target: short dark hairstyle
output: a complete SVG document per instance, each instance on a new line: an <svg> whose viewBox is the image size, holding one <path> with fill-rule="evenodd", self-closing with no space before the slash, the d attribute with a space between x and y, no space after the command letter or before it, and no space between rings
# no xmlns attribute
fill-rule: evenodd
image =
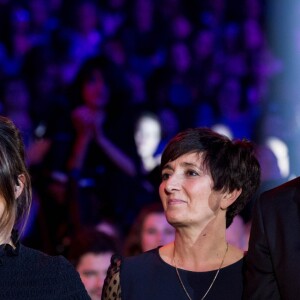
<svg viewBox="0 0 300 300"><path fill-rule="evenodd" d="M226 215L226 227L229 227L235 215L237 215L254 195L258 188L260 183L260 166L258 161L254 154L254 145L249 141L245 139L241 140L231 140L227 137L215 132L211 129L202 127L203 128L192 128L182 131L169 141L162 155L161 164L162 169L167 163L176 159L182 155L189 153L199 153L203 154L204 161L204 165L211 174L214 184L213 189L217 191L227 191L231 192L235 189L241 189L242 192L236 201L228 207Z"/></svg>
<svg viewBox="0 0 300 300"><path fill-rule="evenodd" d="M80 230L71 238L71 242L69 246L68 257L69 260L76 268L82 256L88 253L98 254L102 254L110 252L114 254L119 252L119 247L116 239L113 237L92 227L88 227Z"/></svg>

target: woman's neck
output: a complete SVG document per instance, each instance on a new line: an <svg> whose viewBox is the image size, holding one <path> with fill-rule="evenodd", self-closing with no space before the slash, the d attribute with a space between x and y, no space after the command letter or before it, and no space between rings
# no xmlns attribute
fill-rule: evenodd
<svg viewBox="0 0 300 300"><path fill-rule="evenodd" d="M196 271L205 271L214 269L218 267L220 260L224 255L227 248L227 243L225 235L213 236L206 235L200 236L195 239L177 234L175 240L173 244L173 259L175 258L177 262L177 266L187 270Z"/></svg>

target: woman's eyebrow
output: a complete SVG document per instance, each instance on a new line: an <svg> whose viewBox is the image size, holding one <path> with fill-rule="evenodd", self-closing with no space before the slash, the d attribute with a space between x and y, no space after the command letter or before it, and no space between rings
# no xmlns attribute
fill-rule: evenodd
<svg viewBox="0 0 300 300"><path fill-rule="evenodd" d="M180 166L183 167L195 167L199 169L202 169L201 165L197 164L193 162L184 162L180 163ZM174 169L169 163L165 165L162 169L163 170L174 170Z"/></svg>
<svg viewBox="0 0 300 300"><path fill-rule="evenodd" d="M170 165L169 163L165 165L162 169L162 170L166 170L166 169L170 170L174 170L173 169Z"/></svg>
<svg viewBox="0 0 300 300"><path fill-rule="evenodd" d="M181 165L185 167L195 167L199 168L199 165L195 163L191 162L183 162L179 165Z"/></svg>

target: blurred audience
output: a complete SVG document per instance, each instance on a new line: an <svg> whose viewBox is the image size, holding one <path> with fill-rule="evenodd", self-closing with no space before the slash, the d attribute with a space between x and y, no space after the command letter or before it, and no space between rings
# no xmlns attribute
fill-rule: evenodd
<svg viewBox="0 0 300 300"><path fill-rule="evenodd" d="M108 106L110 99L110 91L106 76L104 64L100 58L93 58L85 62L81 67L74 82L72 93L73 97L71 100L74 107L71 113L74 136L71 148L71 152L68 160L67 167L72 179L72 192L70 196L76 202L78 206L76 219L78 224L96 224L101 218L103 214L108 217L115 213L114 208L122 197L124 202L130 192L125 190L130 177L134 177L136 173L136 168L134 160L126 152L126 145L121 143L126 136L126 130L121 138L117 134L121 124L115 122L109 113ZM115 189L113 183L118 181L119 188ZM127 139L127 145L130 145ZM122 195L118 193L122 191Z"/></svg>
<svg viewBox="0 0 300 300"><path fill-rule="evenodd" d="M129 256L133 256L157 247L161 245L165 245L173 240L175 232L173 227L167 222L161 202L159 202L146 205L142 208L139 214L134 221L131 229L125 241L124 246L124 255Z"/></svg>
<svg viewBox="0 0 300 300"><path fill-rule="evenodd" d="M137 148L137 152L142 160L142 166L145 172L150 172L156 167L160 164L160 154L162 153L157 153L158 147L160 143L161 139L161 126L159 118L154 114L145 112L137 119L136 123L134 136L135 142Z"/></svg>
<svg viewBox="0 0 300 300"><path fill-rule="evenodd" d="M88 293L92 300L100 300L101 298L102 289L107 270L109 266L111 257L114 254L119 253L118 244L116 240L112 237L91 227L87 227L80 230L72 237L69 246L68 257L70 261L74 266L78 272L83 283Z"/></svg>
<svg viewBox="0 0 300 300"><path fill-rule="evenodd" d="M249 232L247 227L243 219L240 215L236 215L238 216L235 216L232 223L226 230L226 238L228 242L232 244L238 248L244 250L245 252L248 248Z"/></svg>
<svg viewBox="0 0 300 300"><path fill-rule="evenodd" d="M157 173L161 153L167 141L181 129L198 126L212 127L219 124L226 127L233 137L248 138L258 142L257 131L280 138L290 147L298 148L294 137L298 135L298 119L283 115L281 122L289 121L289 130L285 131L271 113L276 105L273 100L279 93L271 93L269 83L276 82L285 69L285 63L275 50L266 32L267 7L264 1L253 0L233 1L200 1L165 0L161 1L139 0L128 1L120 0L84 0L48 1L42 0L14 1L0 2L0 78L2 83L0 98L0 111L13 119L24 135L36 204L31 228L36 228L28 242L48 252L61 252L69 235L85 224L97 224L107 217L119 221L121 235L126 235L141 208L155 199L157 183L161 180ZM150 124L150 118L141 118L149 123L135 122L146 111L155 117L151 121L156 124L156 138L150 145L139 148L142 135L138 125ZM287 104L287 86L278 102ZM298 164L290 163L294 175L299 169ZM298 161L297 152L289 154L292 159ZM58 216L54 221L51 214L58 211ZM295 117L300 108L296 106ZM147 135L146 145L151 141ZM279 103L278 115L282 111Z"/></svg>

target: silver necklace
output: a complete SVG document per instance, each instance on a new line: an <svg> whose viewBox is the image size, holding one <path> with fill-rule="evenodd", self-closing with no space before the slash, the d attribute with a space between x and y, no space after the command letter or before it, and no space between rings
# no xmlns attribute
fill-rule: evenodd
<svg viewBox="0 0 300 300"><path fill-rule="evenodd" d="M221 268L222 268L225 258L226 255L228 250L228 241L226 244L226 249L223 258L219 267L208 289L201 299L202 300L205 298L211 289L219 273ZM187 290L184 284L182 279L181 278L179 271L176 264L175 257L175 245L174 243L173 261L173 262L177 275L182 287L186 294L189 300L193 300L192 299Z"/></svg>

